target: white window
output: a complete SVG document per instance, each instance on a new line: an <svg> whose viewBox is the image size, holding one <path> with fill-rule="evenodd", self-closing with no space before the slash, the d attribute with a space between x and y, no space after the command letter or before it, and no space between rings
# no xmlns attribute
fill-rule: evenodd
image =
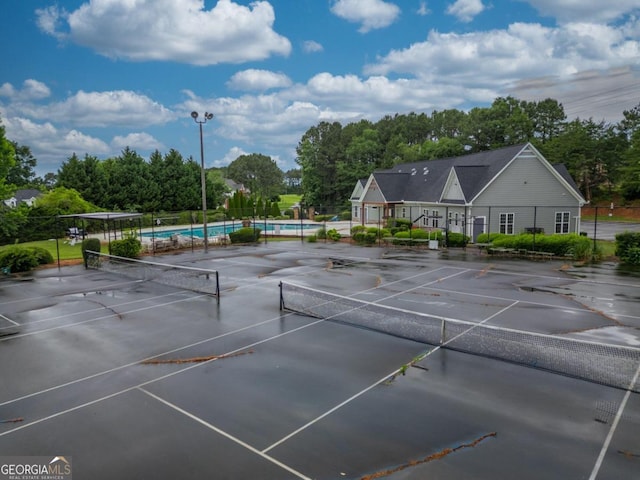
<svg viewBox="0 0 640 480"><path fill-rule="evenodd" d="M511 235L514 234L515 213L500 213L499 218L499 232L503 234L507 234Z"/></svg>
<svg viewBox="0 0 640 480"><path fill-rule="evenodd" d="M406 209L404 206L402 209L402 218L406 218Z"/></svg>
<svg viewBox="0 0 640 480"><path fill-rule="evenodd" d="M428 226L428 220L429 212L427 209L423 209L422 212L422 225L424 226Z"/></svg>
<svg viewBox="0 0 640 480"><path fill-rule="evenodd" d="M569 233L570 221L570 212L555 212L555 233Z"/></svg>
<svg viewBox="0 0 640 480"><path fill-rule="evenodd" d="M359 217L358 212L359 209L358 206L354 206L353 209L353 218L357 218Z"/></svg>
<svg viewBox="0 0 640 480"><path fill-rule="evenodd" d="M438 211L436 210L435 209L432 213L432 227L435 228L439 228L439 218L441 218Z"/></svg>

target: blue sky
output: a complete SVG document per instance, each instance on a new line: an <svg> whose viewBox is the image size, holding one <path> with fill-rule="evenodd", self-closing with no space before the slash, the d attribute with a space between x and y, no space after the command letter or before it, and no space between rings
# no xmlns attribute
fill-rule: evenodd
<svg viewBox="0 0 640 480"><path fill-rule="evenodd" d="M155 148L165 153L172 148L200 160L198 128L189 115L194 110L216 115L204 128L205 163L208 167L226 165L242 154L259 153L271 156L284 171L295 167L295 149L304 131L322 121L339 121L344 125L364 118L375 121L385 115L490 105L495 97L510 95L527 101L552 97L562 102L570 119L577 117L615 122L640 102L640 0L383 0L273 0L265 1L219 0L5 0L0 31L3 59L0 75L0 117L9 139L30 147L38 161L37 174L54 173L73 152L82 157L87 153L103 158L117 155L128 145L146 158Z"/></svg>

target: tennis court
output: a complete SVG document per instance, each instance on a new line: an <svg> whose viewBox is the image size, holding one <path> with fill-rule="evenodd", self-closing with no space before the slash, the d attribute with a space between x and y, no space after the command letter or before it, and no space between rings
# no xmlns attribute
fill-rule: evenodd
<svg viewBox="0 0 640 480"><path fill-rule="evenodd" d="M572 478L603 479L634 478L640 470L640 414L638 276L619 274L612 265L575 269L554 261L538 262L490 258L473 254L356 247L343 244L283 242L249 247L229 247L153 258L159 262L219 272L220 296L137 277L76 266L40 271L29 278L0 280L0 455L61 455L72 458L75 478L93 478L419 479ZM558 364L528 363L487 333L513 331L535 333L537 351L546 351L558 339L586 348L573 359L581 368L562 373L564 360L556 346L548 357ZM624 372L616 387L596 375L603 360L586 346L604 344L623 359L613 367ZM412 339L415 329L403 334L405 326L426 316L436 320L437 335L450 335L442 346ZM309 305L307 292L321 292L324 318L286 310L295 303ZM483 346L480 352L469 353L451 338ZM508 361L495 359L492 351L507 351ZM397 324L401 331L379 332L389 323Z"/></svg>

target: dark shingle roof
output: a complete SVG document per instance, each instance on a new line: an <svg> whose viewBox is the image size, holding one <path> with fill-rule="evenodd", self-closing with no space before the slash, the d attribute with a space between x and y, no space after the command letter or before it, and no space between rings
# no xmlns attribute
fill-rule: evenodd
<svg viewBox="0 0 640 480"><path fill-rule="evenodd" d="M470 200L516 156L527 144L520 144L495 150L480 152L463 156L449 158L399 164L390 169L377 171L373 174L381 189L387 201L394 202L402 200L410 201L434 202L439 201L452 166L454 167L466 200Z"/></svg>
<svg viewBox="0 0 640 480"><path fill-rule="evenodd" d="M42 194L43 193L36 189L20 189L22 190L17 190L14 196L15 197L17 202L22 202L20 201L28 200L32 198L36 198L41 196Z"/></svg>

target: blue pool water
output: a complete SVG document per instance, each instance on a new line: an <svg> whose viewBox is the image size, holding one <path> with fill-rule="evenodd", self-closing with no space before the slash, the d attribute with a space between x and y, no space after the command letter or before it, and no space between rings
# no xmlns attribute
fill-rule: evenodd
<svg viewBox="0 0 640 480"><path fill-rule="evenodd" d="M196 227L194 225L193 229L189 228L178 228L169 230L155 231L153 232L149 231L141 233L143 237L168 238L175 234L179 234L203 238L204 235L202 226ZM238 222L219 225L212 225L208 226L207 231L208 237L225 234L229 233L242 228L242 223ZM289 231L293 236L297 230L298 233L301 227L301 223L280 223L276 224L272 223L266 223L266 233L275 232L278 226L281 233L286 233ZM322 224L303 224L303 231L316 230L322 227ZM255 226L265 233L265 223L256 222Z"/></svg>

